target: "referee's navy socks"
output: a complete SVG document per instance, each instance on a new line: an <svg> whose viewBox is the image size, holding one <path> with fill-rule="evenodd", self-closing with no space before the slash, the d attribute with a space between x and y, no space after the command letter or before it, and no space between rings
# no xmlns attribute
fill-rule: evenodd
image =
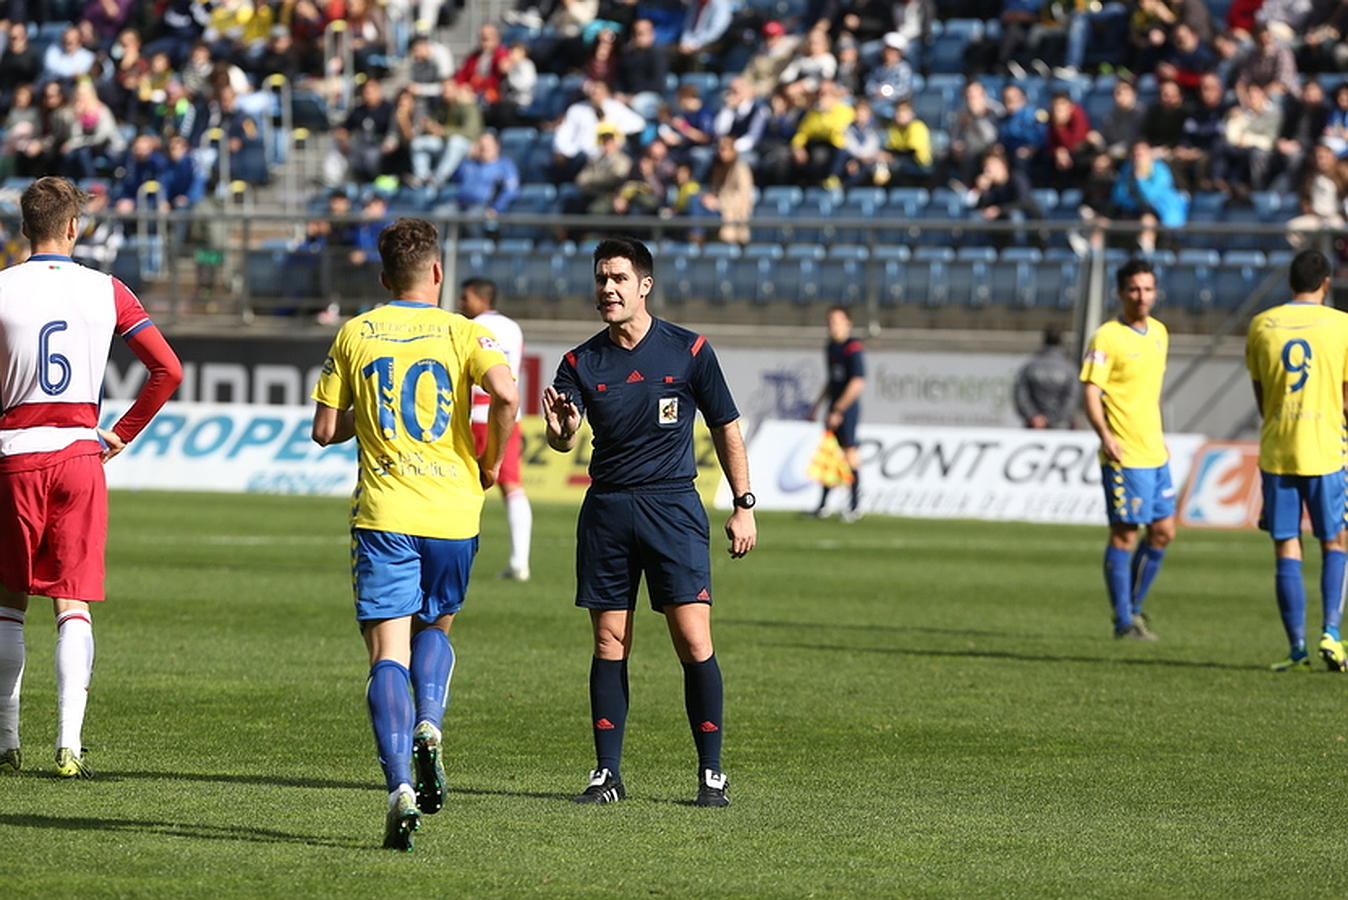
<svg viewBox="0 0 1348 900"><path fill-rule="evenodd" d="M1149 590L1159 571L1165 554L1165 549L1154 547L1144 541L1140 543L1132 558L1131 567L1131 607L1134 614L1140 613Z"/></svg>
<svg viewBox="0 0 1348 900"><path fill-rule="evenodd" d="M1343 610L1345 565L1348 558L1344 551L1332 550L1324 554L1321 581L1324 631L1336 640L1340 638L1340 624Z"/></svg>
<svg viewBox="0 0 1348 900"><path fill-rule="evenodd" d="M1295 559L1278 558L1276 562L1276 595L1281 616L1291 649L1295 653L1305 653L1305 629L1304 625L1305 593L1302 575L1302 561Z"/></svg>
<svg viewBox="0 0 1348 900"><path fill-rule="evenodd" d="M852 480L850 488L850 510L854 512L858 509L859 499L859 470L854 468L850 470L852 476Z"/></svg>
<svg viewBox="0 0 1348 900"><path fill-rule="evenodd" d="M392 793L402 784L409 782L411 761L413 721L413 708L410 690L410 676L407 668L395 661L385 659L377 662L372 666L367 687L367 698L379 759L386 778L387 789Z"/></svg>
<svg viewBox="0 0 1348 900"><path fill-rule="evenodd" d="M449 686L455 659L455 655L449 637L438 628L425 628L412 639L411 650L411 678L416 700L416 722L427 721L440 729L444 711L449 700Z"/></svg>
<svg viewBox="0 0 1348 900"><path fill-rule="evenodd" d="M721 673L714 654L701 662L683 662L686 710L699 759L699 770L707 768L720 771L723 728L723 685Z"/></svg>
<svg viewBox="0 0 1348 900"><path fill-rule="evenodd" d="M1115 631L1122 631L1128 628L1132 622L1131 571L1129 550L1107 545L1104 557L1104 575L1114 614Z"/></svg>
<svg viewBox="0 0 1348 900"><path fill-rule="evenodd" d="M627 660L610 660L593 657L590 673L590 697L594 742L598 769L607 768L614 776L618 777L625 724L629 702L628 673Z"/></svg>

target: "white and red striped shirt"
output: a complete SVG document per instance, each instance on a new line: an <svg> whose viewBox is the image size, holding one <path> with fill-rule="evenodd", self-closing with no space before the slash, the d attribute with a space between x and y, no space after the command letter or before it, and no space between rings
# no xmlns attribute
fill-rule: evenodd
<svg viewBox="0 0 1348 900"><path fill-rule="evenodd" d="M152 371L137 401L113 429L125 441L135 436L173 391L181 377L180 365L134 294L117 279L56 254L35 254L26 261L0 272L0 469L40 467L68 456L100 451L97 432L102 386L113 332L124 338Z"/></svg>
<svg viewBox="0 0 1348 900"><path fill-rule="evenodd" d="M517 323L508 317L494 310L488 310L475 317L473 321L482 325L492 332L507 360L514 378L518 382L524 346L522 331ZM486 423L490 401L489 395L476 385L472 392L472 422L477 423Z"/></svg>

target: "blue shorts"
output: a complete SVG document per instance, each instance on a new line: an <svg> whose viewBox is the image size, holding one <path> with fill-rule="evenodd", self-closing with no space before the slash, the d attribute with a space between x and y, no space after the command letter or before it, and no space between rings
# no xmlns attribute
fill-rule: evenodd
<svg viewBox="0 0 1348 900"><path fill-rule="evenodd" d="M857 446L857 438L856 433L859 422L860 412L860 403L853 403L843 414L842 421L834 433L839 445L844 448L849 448Z"/></svg>
<svg viewBox="0 0 1348 900"><path fill-rule="evenodd" d="M459 612L465 599L473 560L478 548L478 538L446 539L419 537L405 534L364 529L352 529L352 571L357 621L382 620L414 615L430 625L443 615Z"/></svg>
<svg viewBox="0 0 1348 900"><path fill-rule="evenodd" d="M1168 463L1154 468L1129 468L1113 463L1106 463L1101 467L1106 509L1110 524L1148 524L1173 516L1176 508L1176 492L1172 482Z"/></svg>
<svg viewBox="0 0 1348 900"><path fill-rule="evenodd" d="M1305 476L1274 474L1260 470L1263 504L1259 525L1261 529L1267 530L1274 540L1285 540L1297 537L1301 534L1302 513L1303 505L1308 512L1315 537L1320 540L1329 540L1337 536L1345 527L1345 476L1342 470L1318 476Z"/></svg>
<svg viewBox="0 0 1348 900"><path fill-rule="evenodd" d="M634 609L641 578L644 573L652 609L691 602L711 602L708 519L699 494L685 482L671 488L644 486L638 489L608 489L592 486L583 503L577 523L577 606L603 610Z"/></svg>

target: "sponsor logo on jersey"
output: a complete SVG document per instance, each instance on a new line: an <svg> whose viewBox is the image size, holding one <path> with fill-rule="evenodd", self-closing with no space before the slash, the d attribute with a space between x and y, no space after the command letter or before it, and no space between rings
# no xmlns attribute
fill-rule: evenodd
<svg viewBox="0 0 1348 900"><path fill-rule="evenodd" d="M1107 362L1108 358L1108 354L1101 350L1093 349L1086 354L1085 361L1091 364L1101 365Z"/></svg>
<svg viewBox="0 0 1348 900"><path fill-rule="evenodd" d="M492 351L498 351L503 352L499 344L495 338L486 336L482 336L477 339L479 344L482 349Z"/></svg>

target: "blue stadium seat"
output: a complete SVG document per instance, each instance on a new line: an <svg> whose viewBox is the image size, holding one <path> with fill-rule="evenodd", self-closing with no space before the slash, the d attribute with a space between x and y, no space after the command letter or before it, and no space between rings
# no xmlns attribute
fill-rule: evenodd
<svg viewBox="0 0 1348 900"><path fill-rule="evenodd" d="M793 210L793 216L800 220L813 219L826 219L834 215L840 200L840 192L836 194L823 189L808 188L804 200ZM832 240L832 226L798 225L791 230L791 240L799 242L810 242L821 243Z"/></svg>
<svg viewBox="0 0 1348 900"><path fill-rule="evenodd" d="M1220 264L1220 255L1217 251L1208 249L1184 249L1179 252L1177 262L1169 271L1164 287L1168 305L1194 311L1202 311L1212 308L1215 296L1213 269Z"/></svg>
<svg viewBox="0 0 1348 900"><path fill-rule="evenodd" d="M871 267L877 279L880 304L887 307L901 306L911 298L908 289L907 266L912 254L906 245L882 244L873 248L871 259Z"/></svg>
<svg viewBox="0 0 1348 900"><path fill-rule="evenodd" d="M777 244L752 243L743 248L743 255L734 273L735 290L737 297L756 303L768 303L778 299L778 283L777 272L784 253L782 247Z"/></svg>
<svg viewBox="0 0 1348 900"><path fill-rule="evenodd" d="M825 287L819 299L831 303L837 303L849 306L859 305L865 302L868 288L868 263L870 253L867 247L855 244L835 244L827 251L825 259L820 267L820 278Z"/></svg>
<svg viewBox="0 0 1348 900"><path fill-rule="evenodd" d="M529 281L521 262L533 255L535 246L533 240L521 239L501 239L497 244L494 250L487 258L486 277L496 282L502 291L509 297L527 296Z"/></svg>
<svg viewBox="0 0 1348 900"><path fill-rule="evenodd" d="M501 130L498 136L501 155L514 161L518 167L522 169L528 161L529 153L538 137L538 131L530 127L509 127Z"/></svg>
<svg viewBox="0 0 1348 900"><path fill-rule="evenodd" d="M873 220L880 206L873 196L863 194L856 196L849 194L842 204L833 209L831 214L837 218ZM860 243L868 240L870 233L869 227L851 227L837 226L833 229L832 240L844 243ZM853 191L879 191L883 203L883 188L861 188Z"/></svg>
<svg viewBox="0 0 1348 900"><path fill-rule="evenodd" d="M955 263L956 252L951 246L924 246L917 249L907 270L913 299L919 300L928 307L935 307L948 305L951 296L949 275L951 266Z"/></svg>
<svg viewBox="0 0 1348 900"><path fill-rule="evenodd" d="M1238 308L1255 289L1266 275L1267 260L1264 253L1256 250L1237 250L1226 251L1219 267L1215 270L1214 293L1214 305L1220 309L1228 310Z"/></svg>
<svg viewBox="0 0 1348 900"><path fill-rule="evenodd" d="M997 251L991 247L981 246L961 247L956 254L956 260L950 271L950 299L952 304L979 307L989 306L992 299L992 267L997 259Z"/></svg>
<svg viewBox="0 0 1348 900"><path fill-rule="evenodd" d="M811 303L819 299L821 290L826 290L828 286L822 284L820 272L825 253L824 248L817 243L796 242L788 245L785 249L785 259L781 266L783 285L780 293L783 297L791 299L798 303Z"/></svg>
<svg viewBox="0 0 1348 900"><path fill-rule="evenodd" d="M971 19L951 19L945 21L939 34L934 33L926 52L927 70L929 74L957 74L964 72L964 51L970 43L981 38L983 34L983 24L981 20Z"/></svg>
<svg viewBox="0 0 1348 900"><path fill-rule="evenodd" d="M707 72L688 72L679 77L679 86L692 85L697 88L705 104L709 105L714 103L719 106L719 96L720 76L715 73Z"/></svg>
<svg viewBox="0 0 1348 900"><path fill-rule="evenodd" d="M958 110L951 93L939 88L927 88L919 92L915 92L912 98L913 109L916 118L927 125L931 129L945 129Z"/></svg>
<svg viewBox="0 0 1348 900"><path fill-rule="evenodd" d="M1042 264L1042 251L1033 247L1011 247L1003 250L996 261L990 268L990 301L993 306L1013 308L1028 308L1034 306L1034 270Z"/></svg>

